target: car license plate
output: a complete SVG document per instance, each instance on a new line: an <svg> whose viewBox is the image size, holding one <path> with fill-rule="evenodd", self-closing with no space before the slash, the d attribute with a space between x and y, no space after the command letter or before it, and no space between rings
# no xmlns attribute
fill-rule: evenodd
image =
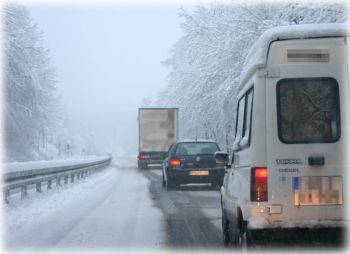
<svg viewBox="0 0 350 254"><path fill-rule="evenodd" d="M331 177L321 176L310 176L306 177L293 177L294 205L298 206L317 205L339 205L343 204L342 178L338 176Z"/></svg>
<svg viewBox="0 0 350 254"><path fill-rule="evenodd" d="M192 171L191 170L190 175L195 176L200 176L209 175L209 171L205 170L198 170L196 171Z"/></svg>

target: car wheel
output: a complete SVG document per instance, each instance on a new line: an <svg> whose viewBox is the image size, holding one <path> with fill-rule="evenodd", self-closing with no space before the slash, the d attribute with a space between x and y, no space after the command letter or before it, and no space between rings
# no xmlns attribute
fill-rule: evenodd
<svg viewBox="0 0 350 254"><path fill-rule="evenodd" d="M164 176L164 172L162 172L162 186L163 188L166 187L166 182Z"/></svg>
<svg viewBox="0 0 350 254"><path fill-rule="evenodd" d="M218 190L220 190L221 186L219 183L215 182L214 181L211 185L212 187Z"/></svg>
<svg viewBox="0 0 350 254"><path fill-rule="evenodd" d="M171 182L168 178L165 184L166 186L166 190L168 191L172 189L173 189L173 185L172 180Z"/></svg>

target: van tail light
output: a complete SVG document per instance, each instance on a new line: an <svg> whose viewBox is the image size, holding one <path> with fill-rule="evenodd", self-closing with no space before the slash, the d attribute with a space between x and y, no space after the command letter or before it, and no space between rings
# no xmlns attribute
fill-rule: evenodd
<svg viewBox="0 0 350 254"><path fill-rule="evenodd" d="M255 168L251 168L251 201L259 201L257 202L264 201L268 201L268 169L265 167L259 167Z"/></svg>
<svg viewBox="0 0 350 254"><path fill-rule="evenodd" d="M149 159L149 155L144 153L141 153L140 155L139 153L138 160L148 160Z"/></svg>
<svg viewBox="0 0 350 254"><path fill-rule="evenodd" d="M181 163L180 159L176 158L171 158L169 162L169 166L172 167L179 167Z"/></svg>

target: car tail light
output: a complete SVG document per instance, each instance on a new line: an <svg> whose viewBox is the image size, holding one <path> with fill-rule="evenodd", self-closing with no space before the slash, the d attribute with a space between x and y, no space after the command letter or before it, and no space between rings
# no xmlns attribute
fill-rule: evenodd
<svg viewBox="0 0 350 254"><path fill-rule="evenodd" d="M149 159L149 155L147 154L141 154L143 153L139 154L138 159L141 160L148 160Z"/></svg>
<svg viewBox="0 0 350 254"><path fill-rule="evenodd" d="M171 158L169 162L169 166L172 167L179 167L181 163L180 159L176 158Z"/></svg>
<svg viewBox="0 0 350 254"><path fill-rule="evenodd" d="M251 171L251 201L268 201L268 169L265 167L259 167L257 168L252 168Z"/></svg>

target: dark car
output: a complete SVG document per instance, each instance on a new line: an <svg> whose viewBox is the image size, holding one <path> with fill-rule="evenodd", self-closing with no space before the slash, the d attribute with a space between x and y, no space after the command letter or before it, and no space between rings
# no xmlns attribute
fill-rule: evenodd
<svg viewBox="0 0 350 254"><path fill-rule="evenodd" d="M220 149L216 142L212 141L180 141L173 144L170 148L167 157L163 160L162 181L163 187L165 187L169 190L181 184L198 183L211 183L212 185L220 187L222 185L223 179L225 173L224 164L217 164L213 153L220 151Z"/></svg>

